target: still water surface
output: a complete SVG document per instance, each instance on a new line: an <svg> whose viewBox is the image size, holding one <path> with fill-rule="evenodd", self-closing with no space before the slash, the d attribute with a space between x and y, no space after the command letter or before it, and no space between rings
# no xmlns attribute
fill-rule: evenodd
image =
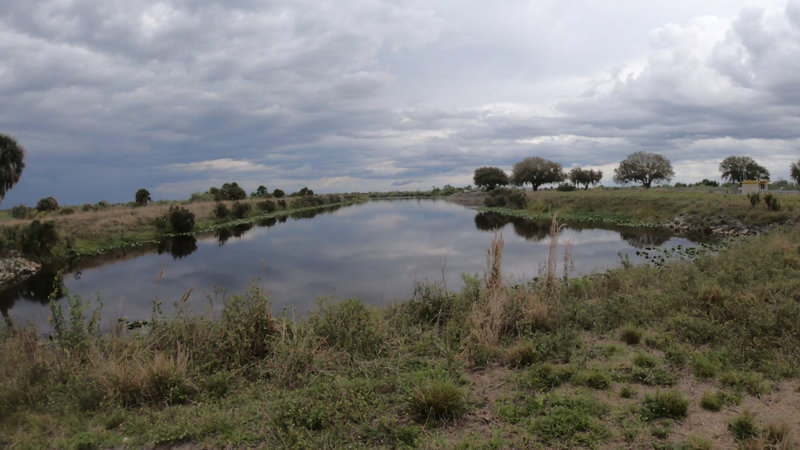
<svg viewBox="0 0 800 450"><path fill-rule="evenodd" d="M280 221L272 220L246 227L165 243L157 248L129 250L82 263L57 281L65 289L88 300L102 297L104 325L108 326L119 318L136 320L150 318L154 298L161 299L165 313L192 288L187 304L196 312L208 311L211 299L218 300L215 289L238 294L254 284L262 288L272 297L275 312L289 306L301 314L313 308L318 297L359 298L370 304L379 305L411 296L416 282L445 281L448 289L459 290L463 283L460 275L483 273L486 263L486 253L497 227L505 242L502 264L504 277L520 280L539 275L547 260L549 249L548 224L487 214L441 200L378 201ZM695 247L700 244L656 230L612 229L566 227L559 238L559 276L563 275L564 244L572 241L570 276L587 274L618 266L622 255L627 255L633 263L643 261L635 252L642 247ZM53 273L0 292L0 308L16 323L33 322L41 327L46 326L48 317L47 296L53 289Z"/></svg>

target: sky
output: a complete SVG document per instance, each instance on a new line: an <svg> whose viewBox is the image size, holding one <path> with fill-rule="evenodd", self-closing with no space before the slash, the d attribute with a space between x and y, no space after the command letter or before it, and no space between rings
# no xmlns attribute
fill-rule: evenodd
<svg viewBox="0 0 800 450"><path fill-rule="evenodd" d="M607 185L620 161L635 151L659 152L672 162L676 183L720 178L719 161L730 155L747 155L769 169L773 180L789 178L789 164L800 159L800 0L530 0L335 0L3 0L0 4L0 132L13 136L26 149L25 168L19 183L6 194L0 209L54 195L63 204L132 201L137 188L147 188L154 199L181 199L234 180L250 192L260 185L291 191L307 186L317 192L410 190L471 184L475 168L494 165L510 172L514 163L531 155L553 160L565 166L601 169Z"/></svg>

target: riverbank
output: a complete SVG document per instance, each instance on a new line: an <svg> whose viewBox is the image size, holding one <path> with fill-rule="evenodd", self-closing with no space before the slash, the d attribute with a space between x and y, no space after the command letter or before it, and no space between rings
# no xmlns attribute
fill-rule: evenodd
<svg viewBox="0 0 800 450"><path fill-rule="evenodd" d="M800 301L800 226L794 225L730 243L728 249L687 262L678 261L658 266L627 266L598 275L567 281L547 277L511 286L502 277L502 241L495 241L489 252L492 269L482 278L465 277L465 287L457 294L438 284L419 285L411 298L386 308L372 308L357 300L324 301L304 320L272 315L269 298L256 289L225 298L219 317L183 315L156 318L147 329L99 335L89 320L84 327L71 326L62 318L70 312L53 310L53 340L40 340L32 330L4 330L0 341L0 445L6 447L327 447L488 447L729 448L747 444L751 448L795 448L800 433ZM82 311L82 301L72 298L73 311Z"/></svg>
<svg viewBox="0 0 800 450"><path fill-rule="evenodd" d="M581 223L602 223L623 226L646 227L665 227L681 234L703 234L729 237L757 235L777 226L800 222L800 195L780 195L778 209L770 209L762 202L752 204L747 196L720 192L694 192L669 188L637 189L597 189L562 192L553 190L532 192L526 192L528 205L523 209L500 208L485 208L498 213L528 219L548 221L555 212L561 221ZM487 194L473 193L453 199L458 203L468 205L480 205Z"/></svg>

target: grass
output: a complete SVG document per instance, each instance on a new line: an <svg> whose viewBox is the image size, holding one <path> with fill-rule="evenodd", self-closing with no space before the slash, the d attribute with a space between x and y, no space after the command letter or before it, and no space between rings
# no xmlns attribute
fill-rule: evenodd
<svg viewBox="0 0 800 450"><path fill-rule="evenodd" d="M142 329L99 334L91 324L92 309L75 297L70 310L53 314L53 339L43 339L30 327L0 328L0 447L88 448L195 447L379 447L468 448L472 446L535 448L725 448L741 444L789 448L796 443L798 404L793 402L800 363L800 226L794 225L733 242L718 253L659 266L629 266L582 278L520 281L511 286L502 276L502 244L495 240L484 279L468 276L460 293L436 284L418 284L410 298L379 309L357 299L323 299L309 316L298 319L273 315L269 297L257 288L223 298L223 309L214 316L193 315L180 311L173 317L157 316ZM779 405L783 415L753 418L737 417L743 407L764 402ZM696 424L711 419L732 427L724 436Z"/></svg>
<svg viewBox="0 0 800 450"><path fill-rule="evenodd" d="M346 194L314 196L315 201L311 202L306 198L286 198L287 208L273 211L266 211L258 207L260 199L248 199L237 201L156 202L146 206L133 207L129 204L105 204L101 207L82 208L74 213L65 215L58 212L38 212L26 219L14 219L7 215L0 217L0 230L7 232L13 228L26 226L33 220L50 221L54 223L60 238L52 253L57 255L74 257L78 255L88 255L119 247L135 247L156 242L162 237L164 231L157 228L156 223L169 211L170 207L179 205L195 215L195 223L194 232L212 232L221 228L250 223L266 218L290 214L296 214L325 207L350 204L365 201L363 196ZM236 212L223 221L217 217L216 210L220 204Z"/></svg>

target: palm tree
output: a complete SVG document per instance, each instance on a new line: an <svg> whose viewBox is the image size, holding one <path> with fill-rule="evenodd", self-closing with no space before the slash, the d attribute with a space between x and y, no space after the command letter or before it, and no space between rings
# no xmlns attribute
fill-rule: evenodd
<svg viewBox="0 0 800 450"><path fill-rule="evenodd" d="M15 139L7 135L0 133L0 200L3 199L7 191L11 189L18 181L24 168L24 163L25 149L17 143Z"/></svg>

